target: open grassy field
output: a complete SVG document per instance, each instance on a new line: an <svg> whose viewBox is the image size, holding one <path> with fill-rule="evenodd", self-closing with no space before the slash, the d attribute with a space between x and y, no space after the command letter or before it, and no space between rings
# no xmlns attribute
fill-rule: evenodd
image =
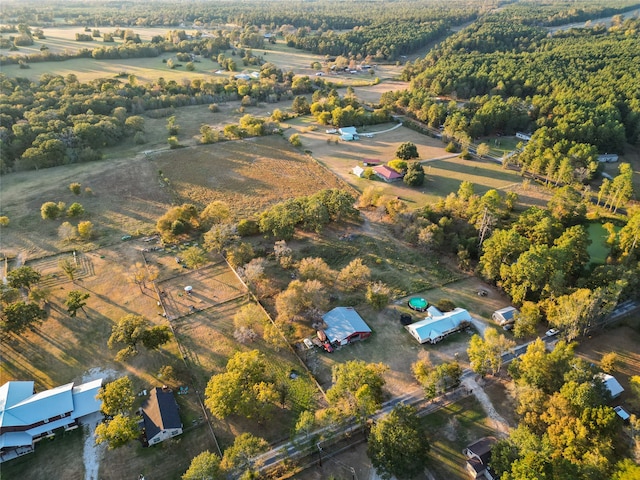
<svg viewBox="0 0 640 480"><path fill-rule="evenodd" d="M190 151L185 151L161 153L153 156L153 164L168 177L179 201L191 203L201 207L215 200L222 200L232 207L234 215L238 218L255 215L271 204L290 198L306 195L325 188L337 188L342 185L337 179L306 155L302 154L279 136L258 138L197 147ZM182 157L183 161L176 161L176 156Z"/></svg>
<svg viewBox="0 0 640 480"><path fill-rule="evenodd" d="M157 171L151 163L140 158L132 158L48 168L45 172L20 172L2 176L2 212L11 219L11 226L2 230L2 253L11 257L21 252L28 259L74 248L90 249L116 242L122 235L153 231L157 219L167 209L171 202L170 194L157 179ZM74 202L82 204L86 213L81 219L69 219L75 226L79 220L92 221L95 231L94 240L87 244L68 243L57 235L58 228L67 218L44 221L40 215L40 207L46 201L65 202L67 206ZM92 193L83 192L79 197L70 192L69 184L73 182L80 182L83 189L90 188Z"/></svg>
<svg viewBox="0 0 640 480"><path fill-rule="evenodd" d="M588 251L591 263L598 264L605 264L607 257L610 253L610 248L606 242L608 236L608 232L603 227L601 223L592 222L588 224L588 232L592 243L588 247ZM620 231L620 227L616 227L616 231Z"/></svg>
<svg viewBox="0 0 640 480"><path fill-rule="evenodd" d="M465 180L474 183L476 193L481 194L492 188L504 191L513 190L519 193L521 203L527 205L540 203L533 187L525 191L522 184L522 178L513 171L505 170L499 165L487 160L464 160L445 152L445 143L403 127L388 131L397 124L369 126L362 131L375 134L373 138L361 137L359 141L351 142L338 141L336 145L337 136L326 134L322 125L312 132L309 127L314 125L312 118L301 118L287 123L300 132L304 148L310 150L313 156L344 180L361 191L371 185L382 188L385 194L399 197L409 204L410 208L424 205L457 190L461 182ZM353 167L362 163L363 159L376 159L385 163L395 158L396 149L404 142L412 142L416 145L426 173L426 180L424 186L417 188L408 187L402 181L389 184L379 180L369 180L357 177L351 173Z"/></svg>

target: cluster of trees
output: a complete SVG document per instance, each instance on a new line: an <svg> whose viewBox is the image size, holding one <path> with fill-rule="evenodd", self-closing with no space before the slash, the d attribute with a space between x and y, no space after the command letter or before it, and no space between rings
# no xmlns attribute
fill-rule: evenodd
<svg viewBox="0 0 640 480"><path fill-rule="evenodd" d="M499 121L501 109L491 108L485 118L477 117L477 127L472 128L473 116L466 115L466 131L473 139L478 132L486 134L490 131L508 131L526 126L527 115L537 128L548 127L537 134L545 148L552 148L558 142L567 142L558 155L565 156L573 145L592 145L602 152L619 152L625 141L637 143L640 132L640 111L633 97L632 79L640 73L636 60L639 46L632 39L638 28L639 19L630 19L605 31L595 32L589 29L569 35L548 36L544 29L511 22L501 22L490 14L467 29L451 37L421 60L407 66L403 77L412 80L412 88L400 97L411 113L431 120L430 105L424 101L425 95L454 95L461 99L487 95L514 98L513 105L521 105L515 117L503 125ZM524 150L540 148L539 142L532 142ZM481 127L485 121L494 118L483 131Z"/></svg>
<svg viewBox="0 0 640 480"><path fill-rule="evenodd" d="M211 377L205 391L205 405L215 417L223 419L235 414L251 419L254 419L260 424L271 418L281 398L278 387L272 374L267 371L267 363L258 350L253 350L245 352L238 352L228 361L224 372Z"/></svg>
<svg viewBox="0 0 640 480"><path fill-rule="evenodd" d="M120 319L112 328L112 332L108 340L108 344L109 348L114 349L123 346L116 354L116 360L121 361L138 354L138 345L141 344L148 350L155 350L169 341L171 336L170 329L167 325L158 325L152 326L150 322L142 316L133 314L128 314Z"/></svg>
<svg viewBox="0 0 640 480"><path fill-rule="evenodd" d="M442 21L426 20L418 23L414 19L408 20L395 18L391 20L378 20L374 23L357 27L350 31L342 33L331 30L312 33L310 28L300 28L284 37L288 46L326 55L350 55L358 57L372 56L374 61L394 60L415 50L444 35L449 30L449 25Z"/></svg>
<svg viewBox="0 0 640 480"><path fill-rule="evenodd" d="M475 193L473 184L465 180L460 186L458 192L451 193L445 198L418 211L409 212L405 204L390 200L380 205L380 199L372 198L373 205L379 204L391 219L398 234L407 242L427 252L440 251L459 256L460 267L469 270L472 259L477 258L479 239L483 236L488 237L491 231L509 218L509 214L515 206L517 195L513 192L508 192L504 195L493 189L481 196Z"/></svg>
<svg viewBox="0 0 640 480"><path fill-rule="evenodd" d="M172 241L183 235L205 230L204 245L208 251L220 253L229 245L238 239L238 235L254 235L260 233L268 234L279 239L291 239L297 227L307 231L321 232L327 224L356 218L358 214L354 207L355 199L349 192L339 189L324 189L310 196L299 197L276 204L262 212L258 222L246 218L235 224L231 218L231 213L227 204L221 201L214 201L201 211L191 203L170 208L156 223L157 230L166 241Z"/></svg>
<svg viewBox="0 0 640 480"><path fill-rule="evenodd" d="M47 312L41 307L41 303L46 302L51 292L46 288L37 286L41 279L41 273L28 266L22 266L10 271L7 275L7 283L0 286L0 334L5 335L19 335L30 328L34 328L47 318Z"/></svg>
<svg viewBox="0 0 640 480"><path fill-rule="evenodd" d="M608 314L620 300L634 295L637 290L637 276L633 273L637 267L638 214L634 213L617 235L613 229L610 239L611 254L607 265L589 265L590 257L587 248L591 242L585 220L586 206L580 194L568 186L558 190L550 202L547 209L532 207L523 212L509 228L498 229L483 243L478 270L485 279L496 282L509 294L515 303L527 305L526 311L531 313L520 315L524 324L533 325L543 312L553 326L562 327L570 338L574 338ZM539 302L540 311L529 307L528 302ZM531 333L531 327L525 327L521 334Z"/></svg>
<svg viewBox="0 0 640 480"><path fill-rule="evenodd" d="M138 426L139 418L133 410L133 404L136 398L134 393L133 384L130 378L125 376L103 385L98 393L97 398L102 401L101 410L105 416L105 420L96 427L95 434L97 444L107 443L109 449L118 448L139 437L141 433Z"/></svg>
<svg viewBox="0 0 640 480"><path fill-rule="evenodd" d="M420 25L440 20L453 25L460 24L475 18L479 9L463 1L450 2L446 5L418 5L409 1L396 2L393 9L383 2L369 2L357 1L346 4L324 0L302 8L292 8L284 2L278 2L268 5L258 1L243 2L239 4L227 3L214 7L204 2L199 2L183 9L166 2L156 2L152 13L141 5L133 4L124 12L118 8L105 5L96 8L89 3L70 6L60 3L35 8L28 10L10 7L5 15L8 19L17 18L32 25L50 25L58 21L60 15L64 16L65 25L100 27L122 25L146 27L159 26L175 27L185 23L216 28L220 25L231 24L240 26L233 29L237 39L252 32L252 28L263 26L269 33L287 32L293 29L307 27L314 30L349 30L395 22L406 28L412 24ZM381 31L376 34L394 44L393 36L387 31ZM402 36L401 29L394 36Z"/></svg>
<svg viewBox="0 0 640 480"><path fill-rule="evenodd" d="M357 217L358 213L354 207L355 199L351 194L346 191L338 189L326 189L310 196L301 197L284 201L273 206L265 211L260 215L259 226L261 232L269 234L279 239L291 239L297 228L318 233L330 222L338 222Z"/></svg>
<svg viewBox="0 0 640 480"><path fill-rule="evenodd" d="M432 399L459 385L462 373L462 369L457 361L445 362L436 366L432 365L428 358L416 361L412 366L412 370L415 377L424 390L425 398Z"/></svg>
<svg viewBox="0 0 640 480"><path fill-rule="evenodd" d="M145 111L197 104L207 104L247 97L251 101L277 101L282 97L293 98L293 88L299 94L309 92L322 83L322 79L291 80L293 75L282 75L282 82L278 82L278 75L266 75L259 79L239 80L232 78L213 80L196 79L180 82L158 79L154 84L140 85L132 74L124 81L117 79L100 79L81 84L73 73L64 77L44 74L37 83L24 79L10 78L0 74L0 174L15 170L36 169L65 164L90 161L102 158L99 149L117 144L124 138L144 134L144 119L137 114ZM272 72L268 67L264 72Z"/></svg>
<svg viewBox="0 0 640 480"><path fill-rule="evenodd" d="M577 4L569 4L561 2L542 5L518 4L511 4L495 14L497 19L505 23L520 24L518 23L551 26L586 21L595 18L601 18L609 16L621 17L620 14L637 8L637 3L633 0L623 0L612 6L608 1L600 1ZM617 21L622 21L619 17Z"/></svg>
<svg viewBox="0 0 640 480"><path fill-rule="evenodd" d="M225 480L229 478L239 478L246 479L255 478L259 475L252 461L256 456L268 450L269 444L264 439L254 436L249 433L244 433L235 437L233 444L226 449L222 457L208 451L203 452L192 459L189 469L181 476L182 480Z"/></svg>
<svg viewBox="0 0 640 480"><path fill-rule="evenodd" d="M369 125L383 123L390 121L390 109L386 108L376 109L372 111L367 111L360 103L355 96L352 88L348 87L345 95L342 99L334 88L317 90L313 93L311 105L306 98L301 96L296 97L292 105L292 109L295 113L304 114L312 114L318 123L325 125L331 125L339 127L358 125Z"/></svg>
<svg viewBox="0 0 640 480"><path fill-rule="evenodd" d="M499 441L492 450L491 466L500 477L507 479L556 477L600 479L613 478L614 472L628 468L624 463L616 465L616 461L622 458L627 447L616 440L620 424L612 407L607 406L610 396L595 366L575 356L574 345L559 341L551 353L540 338L527 347L527 352L509 364L509 372L515 381L516 407L520 420L518 427L505 439Z"/></svg>

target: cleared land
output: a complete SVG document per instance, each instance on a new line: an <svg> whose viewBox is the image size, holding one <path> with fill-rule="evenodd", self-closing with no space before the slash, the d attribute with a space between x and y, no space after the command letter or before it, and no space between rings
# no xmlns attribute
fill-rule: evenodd
<svg viewBox="0 0 640 480"><path fill-rule="evenodd" d="M202 207L215 200L221 200L233 207L233 213L238 218L254 215L273 203L286 199L309 194L324 188L338 188L343 185L332 175L315 162L312 158L299 152L280 136L272 136L263 138L229 142L198 147L188 152L171 152L154 155L153 162L170 180L180 202L190 202ZM180 156L182 161L175 161L175 156Z"/></svg>
<svg viewBox="0 0 640 480"><path fill-rule="evenodd" d="M418 207L456 191L463 180L470 181L474 184L476 193L482 194L491 189L516 191L520 197L520 202L527 205L540 203L538 187L523 185L522 177L515 172L503 169L501 165L488 160L464 160L445 151L445 145L441 140L426 136L405 127L387 131L398 124L387 124L364 127L358 131L374 134L373 138L361 137L359 141L347 142L339 140L338 136L325 133L326 127L315 125L312 118L301 118L288 123L301 134L303 147L311 151L313 156L344 180L360 191L372 185L382 188L386 194L399 197L413 207ZM366 159L375 159L385 163L394 159L397 148L404 142L411 142L416 145L426 173L425 185L415 188L409 187L402 182L386 183L380 180L369 180L352 175L352 169Z"/></svg>
<svg viewBox="0 0 640 480"><path fill-rule="evenodd" d="M620 362L613 374L625 389L620 398L615 400L616 404L625 405L626 400L630 398L629 380L631 376L640 375L640 351L638 347L640 343L640 314L636 313L624 320L619 326L600 332L582 341L577 349L577 354L592 363L599 365L603 355L610 352L615 352Z"/></svg>

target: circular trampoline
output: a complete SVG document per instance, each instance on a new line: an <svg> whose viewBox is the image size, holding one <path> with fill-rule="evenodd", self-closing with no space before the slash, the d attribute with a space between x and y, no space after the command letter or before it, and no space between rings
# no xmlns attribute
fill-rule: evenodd
<svg viewBox="0 0 640 480"><path fill-rule="evenodd" d="M426 310L428 306L428 302L423 298L414 297L409 300L408 303L409 308L416 311L422 312Z"/></svg>

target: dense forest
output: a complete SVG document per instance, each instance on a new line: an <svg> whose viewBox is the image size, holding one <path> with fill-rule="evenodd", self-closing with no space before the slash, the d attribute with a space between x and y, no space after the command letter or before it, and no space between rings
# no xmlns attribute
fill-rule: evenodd
<svg viewBox="0 0 640 480"><path fill-rule="evenodd" d="M622 153L625 143L637 144L640 139L640 99L636 85L640 72L640 45L637 41L640 20L615 18L611 28L574 29L552 35L539 27L504 23L490 16L448 39L424 58L407 65L404 71L404 78L411 81L411 87L407 92L387 93L383 100L385 104L400 107L416 118L435 127L444 123L446 135L464 144L476 138L493 133L513 134L517 131L534 131L532 140L525 146L523 152L509 160L533 173L555 178L563 159L569 158L575 179L590 179L595 171L594 159L597 153L613 152ZM470 100L461 108L455 103L448 106L435 96L446 96ZM573 179L563 175L564 183Z"/></svg>

